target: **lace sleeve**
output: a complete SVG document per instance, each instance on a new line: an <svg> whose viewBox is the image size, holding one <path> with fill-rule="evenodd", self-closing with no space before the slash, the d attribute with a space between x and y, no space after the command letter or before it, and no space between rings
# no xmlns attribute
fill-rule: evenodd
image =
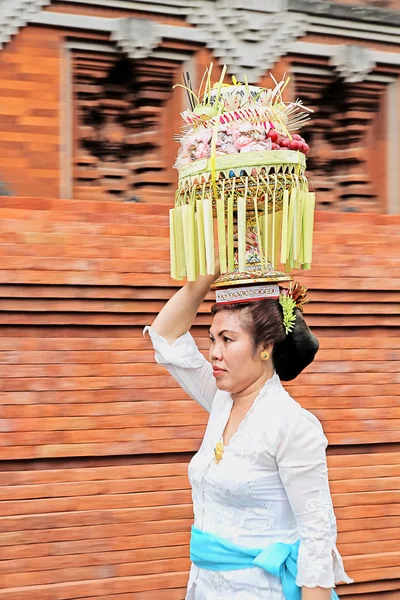
<svg viewBox="0 0 400 600"><path fill-rule="evenodd" d="M155 359L157 363L164 366L185 392L209 412L217 389L211 366L198 349L193 338L189 332L187 332L179 338L171 345L151 327L145 327L143 333L149 333L155 352Z"/></svg>
<svg viewBox="0 0 400 600"><path fill-rule="evenodd" d="M321 425L317 419L307 411L300 409L298 416L281 434L276 456L280 476L296 519L300 537L300 543L298 559L298 574L296 582L298 586L332 588L339 582L351 583L352 581L345 572L342 559L336 547L337 530L335 517L330 493L325 451L327 444Z"/></svg>

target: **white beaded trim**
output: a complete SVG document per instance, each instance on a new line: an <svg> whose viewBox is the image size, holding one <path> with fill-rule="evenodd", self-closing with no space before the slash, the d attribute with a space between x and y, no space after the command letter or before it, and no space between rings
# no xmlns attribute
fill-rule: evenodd
<svg viewBox="0 0 400 600"><path fill-rule="evenodd" d="M216 303L230 303L250 301L265 299L279 299L280 291L279 285L275 284L264 284L260 285L253 285L238 287L233 287L225 289L216 289Z"/></svg>

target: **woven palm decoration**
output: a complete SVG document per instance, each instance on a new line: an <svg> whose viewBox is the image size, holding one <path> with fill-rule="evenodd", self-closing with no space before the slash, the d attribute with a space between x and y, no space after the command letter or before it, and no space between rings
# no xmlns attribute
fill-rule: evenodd
<svg viewBox="0 0 400 600"><path fill-rule="evenodd" d="M179 170L179 181L175 199L175 206L170 212L171 278L194 280L200 275L214 274L216 254L219 258L221 275L215 286L227 286L239 283L289 281L291 269L309 269L312 258L312 243L315 197L309 190L305 172L308 146L297 132L308 119L310 111L299 101L284 103L282 93L289 80L285 78L272 89L264 89L234 80L231 86L223 83L226 66L218 83L211 85L212 64L203 78L198 95L191 90L190 79L185 80L190 106L182 115L185 124L175 167ZM256 244L246 244L246 234L254 238Z"/></svg>

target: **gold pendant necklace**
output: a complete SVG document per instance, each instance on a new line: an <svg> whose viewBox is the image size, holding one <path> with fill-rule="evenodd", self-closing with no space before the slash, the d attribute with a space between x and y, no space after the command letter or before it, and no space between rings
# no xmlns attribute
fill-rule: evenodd
<svg viewBox="0 0 400 600"><path fill-rule="evenodd" d="M224 448L223 440L221 439L216 445L214 451L215 462L218 464L221 460L223 456Z"/></svg>

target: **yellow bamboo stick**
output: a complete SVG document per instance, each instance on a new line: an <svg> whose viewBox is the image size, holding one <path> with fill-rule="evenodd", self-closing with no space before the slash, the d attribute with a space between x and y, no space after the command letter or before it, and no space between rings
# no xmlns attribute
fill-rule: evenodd
<svg viewBox="0 0 400 600"><path fill-rule="evenodd" d="M288 228L288 222L289 194L286 188L283 193L282 223L281 246L281 263L286 265L287 257L287 250Z"/></svg>
<svg viewBox="0 0 400 600"><path fill-rule="evenodd" d="M176 250L176 243L175 236L176 236L174 220L174 209L170 209L169 213L170 233L170 267L171 277L176 280L179 280L178 272Z"/></svg>
<svg viewBox="0 0 400 600"><path fill-rule="evenodd" d="M288 218L287 241L287 249L286 253L287 255L287 259L293 260L293 252L294 230L294 217L295 213L296 199L297 191L295 187L293 187L290 194L290 197L288 213Z"/></svg>
<svg viewBox="0 0 400 600"><path fill-rule="evenodd" d="M227 223L228 251L228 271L230 272L234 270L234 242L233 235L234 237L233 228L233 210L234 202L235 182L234 178L232 184L232 189L228 199L227 218Z"/></svg>
<svg viewBox="0 0 400 600"><path fill-rule="evenodd" d="M182 206L181 214L182 214L183 239L184 245L184 252L186 269L187 277L189 277L189 241L188 222L188 218L187 212L190 207L186 204Z"/></svg>
<svg viewBox="0 0 400 600"><path fill-rule="evenodd" d="M278 180L276 172L274 175L275 181L272 200L272 204L271 227L271 264L276 268L275 266L277 262L277 256L275 251L276 249L276 196Z"/></svg>
<svg viewBox="0 0 400 600"><path fill-rule="evenodd" d="M219 118L222 112L222 104L218 111L218 112L214 126L211 140L210 157L210 165L212 185L215 199L217 202L218 196L218 192L216 182L216 146L218 137L218 133L220 124L220 120Z"/></svg>
<svg viewBox="0 0 400 600"><path fill-rule="evenodd" d="M269 216L269 205L268 184L268 180L261 179L265 185L265 193L264 214L263 237L264 257L267 268L271 255L269 245L270 247L270 224L271 220Z"/></svg>
<svg viewBox="0 0 400 600"><path fill-rule="evenodd" d="M263 240L264 258L267 266L270 261L270 228L271 220L267 211L268 207L266 205L266 210L264 214L263 223Z"/></svg>
<svg viewBox="0 0 400 600"><path fill-rule="evenodd" d="M300 256L301 236L303 217L302 203L303 201L303 192L301 188L300 178L296 176L297 191L297 195L296 200L297 201L296 208L296 243L297 261L300 262Z"/></svg>
<svg viewBox="0 0 400 600"><path fill-rule="evenodd" d="M296 192L292 200L293 204L293 230L292 234L293 238L292 247L292 251L293 261L296 262L298 258L298 200L299 190L297 187L292 190Z"/></svg>
<svg viewBox="0 0 400 600"><path fill-rule="evenodd" d="M314 218L315 199L315 195L313 192L309 192L305 195L305 199L303 207L304 223L303 230L303 234L304 242L303 240L304 250L304 258L303 269L310 269L311 264L312 260L312 242L313 238Z"/></svg>
<svg viewBox="0 0 400 600"><path fill-rule="evenodd" d="M206 85L205 90L205 95L207 95L207 103L210 104L211 96L210 91L211 93L211 76L213 67L213 63L211 62L209 67L208 70Z"/></svg>
<svg viewBox="0 0 400 600"><path fill-rule="evenodd" d="M196 280L200 272L199 255L198 234L198 216L194 207L194 230L195 258L195 262Z"/></svg>
<svg viewBox="0 0 400 600"><path fill-rule="evenodd" d="M217 199L217 221L218 239L218 243L220 266L221 273L227 273L226 244L225 216L225 192L224 188L225 180L222 180L221 192L221 196Z"/></svg>
<svg viewBox="0 0 400 600"><path fill-rule="evenodd" d="M211 198L205 198L203 201L204 232L205 234L206 262L207 275L215 275L214 245L214 228L213 219L212 202Z"/></svg>
<svg viewBox="0 0 400 600"><path fill-rule="evenodd" d="M298 214L297 223L297 260L299 264L298 269L303 262L303 241L302 243L303 238L302 234L303 224L303 210L304 192L299 188L297 196L297 216Z"/></svg>
<svg viewBox="0 0 400 600"><path fill-rule="evenodd" d="M266 267L264 259L264 254L263 250L261 233L259 216L258 212L257 199L255 196L254 201L254 206L256 225L257 238L259 246L260 256L263 271Z"/></svg>
<svg viewBox="0 0 400 600"><path fill-rule="evenodd" d="M275 213L275 225L273 230L272 227L272 220L271 223L271 235L274 239L274 244L272 250L273 259L272 263L273 269L277 269L278 265L279 249L280 239L280 235L282 227L282 223L283 211L281 210Z"/></svg>
<svg viewBox="0 0 400 600"><path fill-rule="evenodd" d="M227 65L224 65L222 71L221 76L219 80L218 85L216 92L216 100L218 103L219 99L220 93L223 82L227 69Z"/></svg>
<svg viewBox="0 0 400 600"><path fill-rule="evenodd" d="M182 217L184 240L186 267L187 277L188 281L196 281L196 250L195 245L196 241L195 236L195 222L194 207L190 205L184 205L182 208Z"/></svg>
<svg viewBox="0 0 400 600"><path fill-rule="evenodd" d="M199 266L199 275L207 275L206 259L205 238L204 227L203 208L203 204L200 199L197 203L196 221L197 229L198 260Z"/></svg>
<svg viewBox="0 0 400 600"><path fill-rule="evenodd" d="M174 222L176 235L175 236L176 244L175 249L176 247L177 269L178 279L181 279L186 276L186 264L184 242L184 235L182 217L182 206L174 208Z"/></svg>
<svg viewBox="0 0 400 600"><path fill-rule="evenodd" d="M238 222L238 266L240 272L244 272L246 265L246 201L245 197L238 197L237 200Z"/></svg>

